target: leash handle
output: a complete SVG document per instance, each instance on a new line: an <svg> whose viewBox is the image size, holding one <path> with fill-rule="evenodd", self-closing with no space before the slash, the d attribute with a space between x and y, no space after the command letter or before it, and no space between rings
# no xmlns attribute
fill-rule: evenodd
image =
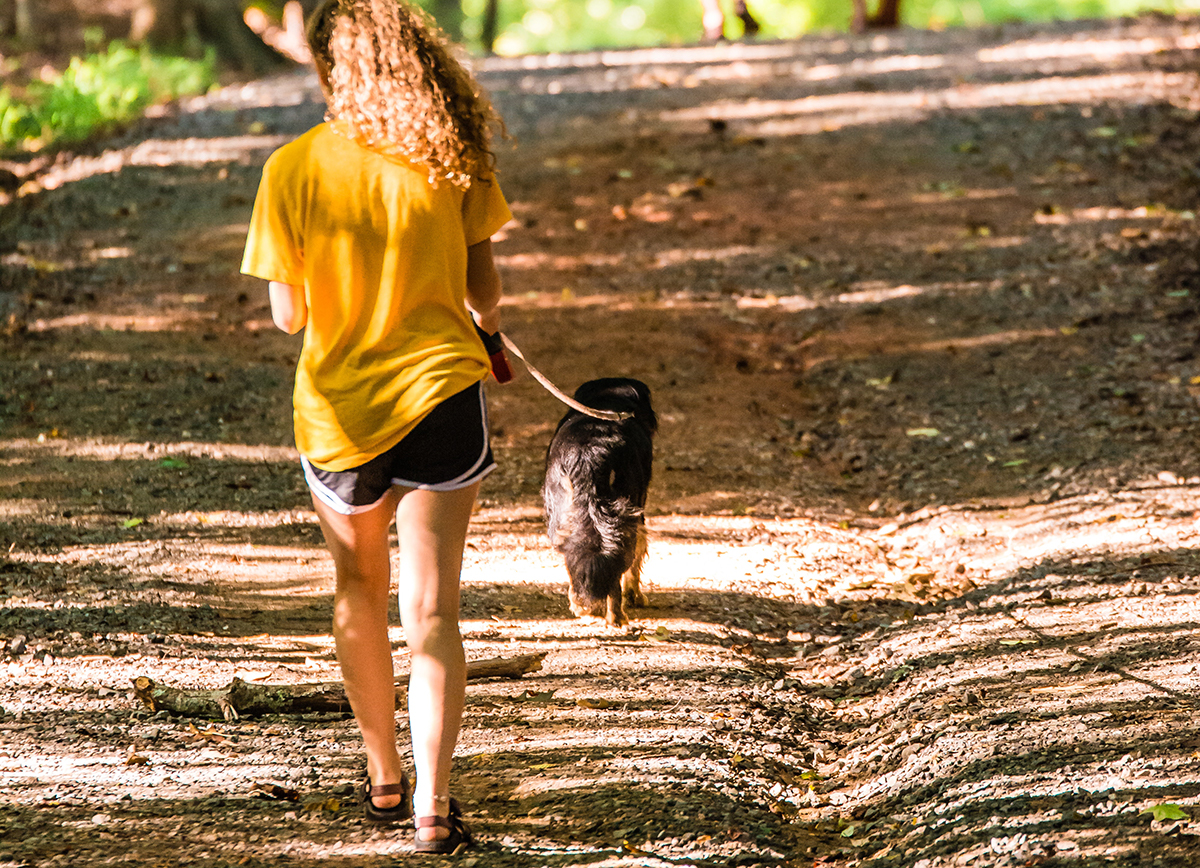
<svg viewBox="0 0 1200 868"><path fill-rule="evenodd" d="M513 373L505 355L499 332L490 335L476 324L475 328L489 355L493 375L497 382L502 384L513 380Z"/></svg>
<svg viewBox="0 0 1200 868"><path fill-rule="evenodd" d="M610 421L622 421L632 418L634 414L591 408L566 395L528 361L517 346L504 334L498 332L496 336L500 339L504 348L520 359L531 375L548 391L555 397L566 405L579 412L594 418Z"/></svg>

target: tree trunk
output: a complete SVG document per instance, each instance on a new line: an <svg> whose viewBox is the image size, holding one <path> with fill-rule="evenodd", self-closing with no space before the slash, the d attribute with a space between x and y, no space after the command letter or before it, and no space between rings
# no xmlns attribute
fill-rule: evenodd
<svg viewBox="0 0 1200 868"><path fill-rule="evenodd" d="M14 34L19 41L26 44L31 43L34 33L31 0L14 0L13 22Z"/></svg>
<svg viewBox="0 0 1200 868"><path fill-rule="evenodd" d="M131 39L136 42L145 42L157 48L189 54L199 54L206 46L212 46L222 62L250 75L260 75L286 65L288 61L265 44L245 23L242 0L139 0L132 19Z"/></svg>
<svg viewBox="0 0 1200 868"><path fill-rule="evenodd" d="M900 0L879 0L879 5L874 15L868 14L867 0L853 0L853 16L850 29L855 33L861 33L874 29L890 29L898 27L900 23Z"/></svg>
<svg viewBox="0 0 1200 868"><path fill-rule="evenodd" d="M760 32L760 25L750 12L747 7L745 0L735 0L734 7L734 12L743 25L743 37L747 39L752 39Z"/></svg>
<svg viewBox="0 0 1200 868"><path fill-rule="evenodd" d="M498 0L487 0L483 14L480 37L483 51L489 55L494 54L494 47L498 34Z"/></svg>

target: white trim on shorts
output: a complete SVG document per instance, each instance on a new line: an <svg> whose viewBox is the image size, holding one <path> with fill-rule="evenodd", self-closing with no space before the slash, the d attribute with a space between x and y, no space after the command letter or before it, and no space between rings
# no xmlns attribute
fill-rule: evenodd
<svg viewBox="0 0 1200 868"><path fill-rule="evenodd" d="M484 390L480 387L479 396L484 437L481 454L469 470L454 479L442 483L428 484L393 478L390 484L410 489L444 492L462 489L482 480L497 468L495 461L483 467L488 454L490 443L487 406ZM368 512L380 506L387 497L387 491L373 504L357 506L345 503L338 495L324 484L312 471L312 466L307 457L300 455L306 481L313 494L323 503L343 516Z"/></svg>

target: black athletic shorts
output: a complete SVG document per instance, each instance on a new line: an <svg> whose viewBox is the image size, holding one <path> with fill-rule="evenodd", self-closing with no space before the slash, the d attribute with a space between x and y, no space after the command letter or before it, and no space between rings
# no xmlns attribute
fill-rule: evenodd
<svg viewBox="0 0 1200 868"><path fill-rule="evenodd" d="M482 479L496 468L489 440L486 406L482 383L477 383L440 403L397 445L361 466L344 471L321 470L301 456L306 480L315 497L341 514L364 512L378 505L392 486L439 491L449 491L467 487Z"/></svg>

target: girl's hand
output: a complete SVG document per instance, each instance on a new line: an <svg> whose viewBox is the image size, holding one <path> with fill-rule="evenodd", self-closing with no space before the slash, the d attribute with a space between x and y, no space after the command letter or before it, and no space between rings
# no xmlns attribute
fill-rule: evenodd
<svg viewBox="0 0 1200 868"><path fill-rule="evenodd" d="M307 319L307 308L303 287L273 281L269 283L269 297L273 320L277 327L288 334L295 334L305 326Z"/></svg>
<svg viewBox="0 0 1200 868"><path fill-rule="evenodd" d="M474 311L474 318L481 329L490 335L494 335L500 331L500 319L499 308L497 307L487 314L481 314Z"/></svg>

